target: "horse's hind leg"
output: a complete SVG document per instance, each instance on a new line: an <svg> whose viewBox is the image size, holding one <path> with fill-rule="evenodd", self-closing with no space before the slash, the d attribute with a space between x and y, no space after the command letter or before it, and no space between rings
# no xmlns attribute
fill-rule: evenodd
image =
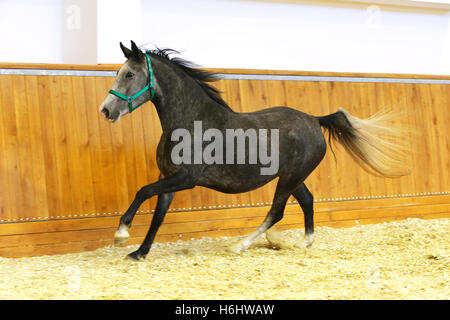
<svg viewBox="0 0 450 320"><path fill-rule="evenodd" d="M283 216L286 203L291 193L281 188L279 183L276 190L272 206L262 224L249 236L244 239L238 243L229 248L233 253L239 253L248 249L255 239L266 231L276 223L281 220Z"/></svg>
<svg viewBox="0 0 450 320"><path fill-rule="evenodd" d="M302 209L304 214L305 234L305 246L308 247L312 246L314 235L314 221L313 217L314 213L313 208L313 196L303 182L292 194L299 203Z"/></svg>

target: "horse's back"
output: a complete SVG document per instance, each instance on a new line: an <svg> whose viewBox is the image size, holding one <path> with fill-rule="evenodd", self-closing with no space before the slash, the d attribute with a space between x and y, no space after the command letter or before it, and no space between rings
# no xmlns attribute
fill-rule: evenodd
<svg viewBox="0 0 450 320"><path fill-rule="evenodd" d="M289 107L281 106L263 109L254 112L242 113L236 113L243 119L247 119L254 124L256 128L277 129L279 130L280 138L280 144L283 143L290 148L307 148L319 149L325 152L326 148L326 143L318 118L301 111Z"/></svg>
<svg viewBox="0 0 450 320"><path fill-rule="evenodd" d="M254 112L244 113L235 113L227 123L229 129L265 129L269 132L274 129L278 129L278 146L279 168L277 173L265 176L260 174L261 164L251 165L247 164L239 165L212 165L205 168L205 175L201 181L200 185L227 193L238 193L255 189L267 183L275 178L294 173L303 179L320 163L326 151L326 142L317 118L303 112L287 107L273 107ZM272 132L267 143L268 149L272 143Z"/></svg>
<svg viewBox="0 0 450 320"><path fill-rule="evenodd" d="M259 111L250 112L236 113L237 117L242 121L245 119L256 122L256 124L266 124L270 128L286 129L288 130L292 129L295 131L301 130L302 131L309 131L320 136L319 131L321 132L320 125L317 117L308 114L299 110L284 106L278 106L257 110Z"/></svg>

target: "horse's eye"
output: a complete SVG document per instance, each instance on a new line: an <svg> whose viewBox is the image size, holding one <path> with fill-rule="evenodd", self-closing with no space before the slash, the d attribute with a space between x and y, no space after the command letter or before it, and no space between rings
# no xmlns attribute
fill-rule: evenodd
<svg viewBox="0 0 450 320"><path fill-rule="evenodd" d="M126 77L127 78L132 78L134 75L135 74L131 72L127 72Z"/></svg>

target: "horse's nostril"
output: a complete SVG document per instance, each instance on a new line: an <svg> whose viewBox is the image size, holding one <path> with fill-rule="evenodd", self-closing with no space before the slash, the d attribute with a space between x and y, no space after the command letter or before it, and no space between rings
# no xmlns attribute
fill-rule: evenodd
<svg viewBox="0 0 450 320"><path fill-rule="evenodd" d="M104 107L101 111L104 115L107 119L109 116L109 111L105 108Z"/></svg>

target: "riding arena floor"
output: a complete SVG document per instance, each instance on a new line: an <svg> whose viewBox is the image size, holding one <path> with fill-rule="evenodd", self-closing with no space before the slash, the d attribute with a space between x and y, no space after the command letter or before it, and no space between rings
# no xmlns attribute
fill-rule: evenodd
<svg viewBox="0 0 450 320"><path fill-rule="evenodd" d="M195 299L219 300L226 299L402 299L439 299L448 300L450 296L450 219L423 220L419 219L409 219L396 222L336 229L325 227L316 227L314 244L308 249L303 247L303 230L295 229L271 233L271 244L263 234L247 251L238 255L229 251L229 247L243 237L212 238L168 243L155 243L146 260L134 261L123 258L129 253L136 250L138 246L118 247L106 247L91 252L13 259L0 257L0 299L75 299L128 299Z"/></svg>

